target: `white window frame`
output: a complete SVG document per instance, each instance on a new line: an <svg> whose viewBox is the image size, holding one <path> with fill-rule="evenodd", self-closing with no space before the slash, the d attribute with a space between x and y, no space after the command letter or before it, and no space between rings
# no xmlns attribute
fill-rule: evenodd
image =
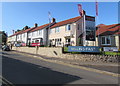
<svg viewBox="0 0 120 86"><path fill-rule="evenodd" d="M55 33L59 33L60 31L59 27L56 27L55 29Z"/></svg>
<svg viewBox="0 0 120 86"><path fill-rule="evenodd" d="M42 31L40 30L38 30L38 36L42 34Z"/></svg>
<svg viewBox="0 0 120 86"><path fill-rule="evenodd" d="M101 45L111 45L111 38L110 36L101 36ZM105 37L105 44L102 44L102 38ZM107 38L109 38L110 40L110 44L107 44Z"/></svg>
<svg viewBox="0 0 120 86"><path fill-rule="evenodd" d="M17 39L19 39L19 36L17 34Z"/></svg>
<svg viewBox="0 0 120 86"><path fill-rule="evenodd" d="M50 29L50 34L53 34L55 31L54 32L55 28L51 28L53 29Z"/></svg>
<svg viewBox="0 0 120 86"><path fill-rule="evenodd" d="M66 31L69 31L71 30L71 25L72 24L68 24L66 26ZM70 25L70 30L68 28L69 25Z"/></svg>

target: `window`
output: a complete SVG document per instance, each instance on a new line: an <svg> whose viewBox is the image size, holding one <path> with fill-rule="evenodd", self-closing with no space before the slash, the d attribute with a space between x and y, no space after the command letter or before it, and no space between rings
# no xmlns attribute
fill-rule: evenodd
<svg viewBox="0 0 120 86"><path fill-rule="evenodd" d="M103 36L105 37L101 37L101 43L104 45L110 45L111 43L110 44L111 41L110 36Z"/></svg>
<svg viewBox="0 0 120 86"><path fill-rule="evenodd" d="M54 33L54 29L50 29L50 34Z"/></svg>
<svg viewBox="0 0 120 86"><path fill-rule="evenodd" d="M35 43L39 43L39 40L35 40Z"/></svg>
<svg viewBox="0 0 120 86"><path fill-rule="evenodd" d="M110 37L107 37L106 39L106 43L109 44L110 44Z"/></svg>
<svg viewBox="0 0 120 86"><path fill-rule="evenodd" d="M25 38L25 34L24 32L24 36Z"/></svg>
<svg viewBox="0 0 120 86"><path fill-rule="evenodd" d="M38 32L38 35L42 35L40 34L42 33L40 29Z"/></svg>
<svg viewBox="0 0 120 86"><path fill-rule="evenodd" d="M56 27L55 30L55 32L59 32L59 27Z"/></svg>
<svg viewBox="0 0 120 86"><path fill-rule="evenodd" d="M32 36L35 36L37 34L34 32L32 32Z"/></svg>
<svg viewBox="0 0 120 86"><path fill-rule="evenodd" d="M80 28L78 23L78 25L78 31Z"/></svg>
<svg viewBox="0 0 120 86"><path fill-rule="evenodd" d="M56 46L60 46L61 44L62 39L60 38L56 39L55 38L55 42Z"/></svg>
<svg viewBox="0 0 120 86"><path fill-rule="evenodd" d="M28 37L32 36L31 35L31 33L28 33Z"/></svg>
<svg viewBox="0 0 120 86"><path fill-rule="evenodd" d="M23 37L25 37L25 33L24 32Z"/></svg>
<svg viewBox="0 0 120 86"><path fill-rule="evenodd" d="M69 23L66 27L66 31L72 30L71 29L71 25Z"/></svg>
<svg viewBox="0 0 120 86"><path fill-rule="evenodd" d="M32 31L32 35L33 37L33 33Z"/></svg>
<svg viewBox="0 0 120 86"><path fill-rule="evenodd" d="M102 37L102 44L105 44L105 37Z"/></svg>
<svg viewBox="0 0 120 86"><path fill-rule="evenodd" d="M70 38L66 38L66 43L69 44L70 44L71 41Z"/></svg>

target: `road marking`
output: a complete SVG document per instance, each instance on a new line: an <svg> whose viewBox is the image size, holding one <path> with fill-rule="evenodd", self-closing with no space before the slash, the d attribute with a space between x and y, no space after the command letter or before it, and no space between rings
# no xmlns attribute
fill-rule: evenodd
<svg viewBox="0 0 120 86"><path fill-rule="evenodd" d="M9 81L0 75L0 80L3 81L1 82L7 86L16 86L14 85Z"/></svg>
<svg viewBox="0 0 120 86"><path fill-rule="evenodd" d="M25 56L26 56L26 55L31 57L32 58L40 59L41 60L53 63L55 63L67 66L75 68L82 69L89 71L96 72L98 73L110 75L116 77L120 77L120 74L110 72L96 69L92 68L85 67L81 66L74 65L67 63L65 63L61 61L57 61L45 59L39 56L36 56L27 54L23 53L25 54L18 52L17 53L17 54L21 54ZM12 52L15 53L17 52Z"/></svg>

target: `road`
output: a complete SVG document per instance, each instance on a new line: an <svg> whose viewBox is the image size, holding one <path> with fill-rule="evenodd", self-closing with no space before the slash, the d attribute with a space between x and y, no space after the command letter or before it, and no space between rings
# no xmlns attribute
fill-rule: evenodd
<svg viewBox="0 0 120 86"><path fill-rule="evenodd" d="M95 72L85 70L78 68L72 67L65 65L55 63L51 62L44 61L40 59L33 58L28 56L21 55L16 53L16 54L11 51L9 52L5 52L5 51L1 54L2 56L2 76L10 82L17 86L17 84L59 84L63 85L68 84L82 84L86 86L85 84L87 84L93 86L94 83L94 86L95 86L99 84L105 84L101 86L118 86L116 85L112 85L114 84L118 84L118 77L114 77L106 74L102 74Z"/></svg>

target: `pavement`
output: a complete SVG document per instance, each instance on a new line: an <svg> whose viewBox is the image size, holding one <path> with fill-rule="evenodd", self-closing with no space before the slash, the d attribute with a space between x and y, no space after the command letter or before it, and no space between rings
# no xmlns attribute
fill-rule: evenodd
<svg viewBox="0 0 120 86"><path fill-rule="evenodd" d="M113 76L109 74L94 72L96 71L89 71L91 70L89 68L85 67L78 66L64 63L57 61L50 60L48 59L44 59L40 57L32 55L21 53L21 54L17 52L9 51L11 52L3 52L2 55L2 76L8 81L12 83L16 86L22 84L28 84L28 86L31 84L39 84L38 86L43 86L41 85L40 84L57 84L56 86L60 85L61 86L66 86L66 84L74 84L78 86L98 86L96 85L105 86L118 86L118 78L117 76ZM88 68L89 70L87 70Z"/></svg>

